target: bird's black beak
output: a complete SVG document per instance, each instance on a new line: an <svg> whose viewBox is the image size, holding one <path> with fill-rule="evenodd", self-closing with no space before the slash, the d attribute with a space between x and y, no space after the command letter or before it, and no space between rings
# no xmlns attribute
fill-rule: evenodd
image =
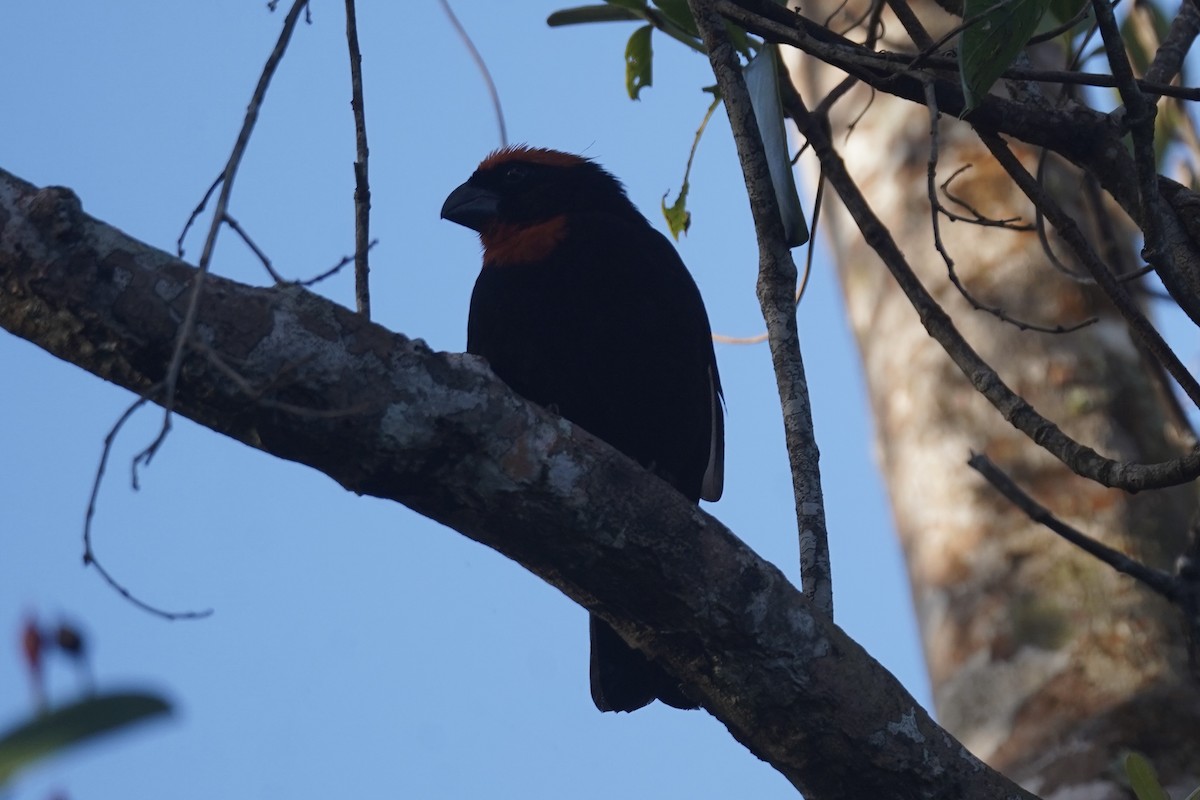
<svg viewBox="0 0 1200 800"><path fill-rule="evenodd" d="M477 231L481 231L497 216L499 199L498 195L492 191L475 186L467 182L454 189L444 202L440 217Z"/></svg>

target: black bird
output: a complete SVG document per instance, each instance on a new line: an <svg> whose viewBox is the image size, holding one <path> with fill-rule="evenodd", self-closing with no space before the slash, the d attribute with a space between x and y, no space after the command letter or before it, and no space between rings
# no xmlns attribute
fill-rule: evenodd
<svg viewBox="0 0 1200 800"><path fill-rule="evenodd" d="M722 492L724 444L722 394L708 318L698 289L671 243L648 223L613 176L589 159L553 150L514 146L494 151L446 200L440 216L478 231L484 248L482 267L471 300L466 351L485 357L496 375L524 397L557 412L655 472L692 501L719 499ZM603 620L591 616L591 693L600 711L633 711L657 699L679 708L696 708L677 680L625 642Z"/></svg>

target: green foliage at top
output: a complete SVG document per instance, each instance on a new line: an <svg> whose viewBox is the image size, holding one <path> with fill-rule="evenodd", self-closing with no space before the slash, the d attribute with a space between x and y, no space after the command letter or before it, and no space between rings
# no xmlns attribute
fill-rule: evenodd
<svg viewBox="0 0 1200 800"><path fill-rule="evenodd" d="M625 87L631 99L640 99L640 92L653 84L653 58L652 35L656 29L701 54L706 51L686 0L606 0L605 3L562 9L549 15L547 22L551 27L602 22L631 21L646 23L635 30L627 41L624 55ZM692 162L701 137L713 112L720 101L718 96L710 106L698 130L690 152L681 188L675 201L668 206L665 194L662 201L662 211L672 234L676 239L690 227L691 215L686 206ZM740 27L726 22L726 30L732 44L744 59L751 62L764 45ZM769 121L777 116L782 131L782 118L776 89L774 97L764 110L755 109L761 118L765 112ZM786 137L782 137L782 158L788 165L788 176L790 180L790 164L786 150ZM793 181L790 185L794 205L798 208ZM776 162L781 157L777 154L770 157ZM767 123L774 130L774 122ZM805 225L801 214L800 225ZM775 0L782 5L785 0Z"/></svg>
<svg viewBox="0 0 1200 800"><path fill-rule="evenodd" d="M976 107L999 77L1011 64L1024 47L1051 5L1049 0L964 0L964 17L967 26L961 35L958 56L962 84L966 105L965 113Z"/></svg>
<svg viewBox="0 0 1200 800"><path fill-rule="evenodd" d="M552 27L614 21L643 21L698 52L705 52L686 0L657 0L652 4L644 0L609 0L603 5L590 5L564 9L551 13L547 19L547 24Z"/></svg>

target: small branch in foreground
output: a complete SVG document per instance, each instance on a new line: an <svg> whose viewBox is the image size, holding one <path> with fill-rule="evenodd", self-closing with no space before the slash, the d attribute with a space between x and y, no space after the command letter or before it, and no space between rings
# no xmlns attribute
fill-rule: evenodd
<svg viewBox="0 0 1200 800"><path fill-rule="evenodd" d="M354 0L346 0L346 25L352 84L352 96L351 103L355 124L357 157L354 163L355 185L354 197L355 213L355 294L357 311L366 318L370 318L369 272L368 254L369 246L370 192L368 176L368 161L369 153L364 111L361 64L361 53L359 48Z"/></svg>
<svg viewBox="0 0 1200 800"><path fill-rule="evenodd" d="M162 384L157 384L131 404L121 415L105 437L100 460L95 473L85 516L83 538L84 546L83 565L94 567L108 585L132 604L145 611L168 620L197 619L209 616L213 613L211 609L200 611L178 612L167 611L143 601L119 581L105 568L96 555L92 541L92 526L97 508L98 495L116 437L123 426L139 408L152 400L162 390ZM136 476L133 483L136 489Z"/></svg>
<svg viewBox="0 0 1200 800"><path fill-rule="evenodd" d="M1058 325L1053 326L1036 324L1012 317L1003 308L983 303L969 291L955 269L955 261L950 255L941 237L940 214L942 207L937 198L937 185L936 181L939 152L939 117L936 96L932 82L926 82L926 105L930 119L930 151L927 165L926 184L931 216L931 224L935 248L946 266L949 280L963 298L976 310L985 312L1005 323L1010 324L1023 331L1028 330L1052 334L1069 333L1091 325L1099 321L1098 317L1092 316L1070 326Z"/></svg>
<svg viewBox="0 0 1200 800"><path fill-rule="evenodd" d="M440 0L441 7L464 44L480 72L485 82L491 99L499 130L500 145L505 148L508 144L508 140L505 120L498 91L486 63L467 32L452 10L448 0Z"/></svg>
<svg viewBox="0 0 1200 800"><path fill-rule="evenodd" d="M189 218L177 242L177 248L181 253L183 239L219 184L220 190L196 273L191 285L186 309L163 380L130 407L118 420L107 436L90 497L84 525L85 564L93 565L109 585L129 601L151 613L172 620L207 616L211 611L175 613L165 611L141 601L119 582L96 560L91 544L91 526L95 513L99 489L115 437L130 416L153 395L163 409L162 424L153 441L134 457L131 466L133 486L137 487L139 466L148 465L164 442L170 430L175 401L175 392L182 364L196 321L205 278L208 273L220 227L230 220L227 215L229 200L237 170L246 149L268 86L285 52L302 10L306 7L308 0L295 0L285 19L282 31L263 69L244 118L243 124L230 156L220 176L213 183ZM234 230L241 230L233 223ZM249 242L243 231L243 239Z"/></svg>
<svg viewBox="0 0 1200 800"><path fill-rule="evenodd" d="M1174 575L1148 566L1096 540L1060 520L1026 493L985 455L973 452L968 463L1002 495L1031 519L1119 572L1132 578L1150 590L1165 598L1181 611L1188 644L1190 667L1194 676L1200 680L1200 569L1200 530L1194 524L1188 549L1177 560Z"/></svg>
<svg viewBox="0 0 1200 800"><path fill-rule="evenodd" d="M1149 567L1126 555L1098 541L1061 521L1021 489L985 455L973 452L967 463L991 484L1000 493L1035 522L1046 527L1063 538L1121 573L1133 578L1170 601L1175 601L1179 593L1175 578L1165 572Z"/></svg>
<svg viewBox="0 0 1200 800"><path fill-rule="evenodd" d="M224 174L223 170L214 180L188 218L185 223L177 239L176 246L176 256L182 259L184 256L184 248L183 244L188 232L205 208L211 197L223 180Z"/></svg>
<svg viewBox="0 0 1200 800"><path fill-rule="evenodd" d="M274 269L269 259L266 255L250 237L249 235L234 218L227 214L225 214L225 221L243 241L258 258L271 277L277 284L286 282L281 275Z"/></svg>
<svg viewBox="0 0 1200 800"><path fill-rule="evenodd" d="M1190 666L1193 676L1200 680L1200 568L1200 528L1194 522L1189 545L1176 561L1174 575L1148 566L1102 543L1060 520L1026 493L985 455L973 452L967 463L1009 501L1032 520L1121 573L1130 577L1167 600L1181 611L1187 640Z"/></svg>
<svg viewBox="0 0 1200 800"><path fill-rule="evenodd" d="M952 211L939 201L937 203L940 213L953 221L959 221L984 227L992 227L1003 228L1017 232L1030 232L1035 230L1035 225L1020 222L1021 216L998 219L990 218L984 215L970 203L950 190L951 183L960 175L975 165L968 163L958 168L940 184L941 193L955 204L971 214L969 217Z"/></svg>
<svg viewBox="0 0 1200 800"><path fill-rule="evenodd" d="M759 128L735 48L731 45L724 22L712 0L687 0L709 54L710 62L726 105L751 204L760 257L757 293L765 320L784 421L799 532L802 586L806 597L832 618L833 600L831 568L819 467L819 453L814 436L811 409L797 328L794 294L797 283L797 270L788 247Z"/></svg>
<svg viewBox="0 0 1200 800"><path fill-rule="evenodd" d="M236 173L246 149L268 87L285 53L301 12L309 0L295 0L285 19L281 33L264 67L245 115L242 127L220 179L221 187L208 233L198 264L198 272L192 286L188 304L164 382L164 428L173 409L175 387L186 348L186 343L194 327L204 280L210 266L218 233L226 215Z"/></svg>
<svg viewBox="0 0 1200 800"><path fill-rule="evenodd" d="M346 266L354 261L355 256L345 256L332 267L313 277L302 281L297 281L298 285L307 288L323 281L333 276ZM372 240L367 245L368 251L378 243L378 240Z"/></svg>

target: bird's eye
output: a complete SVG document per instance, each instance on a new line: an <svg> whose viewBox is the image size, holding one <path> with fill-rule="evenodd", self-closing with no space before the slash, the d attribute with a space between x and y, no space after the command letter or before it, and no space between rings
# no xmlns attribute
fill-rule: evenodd
<svg viewBox="0 0 1200 800"><path fill-rule="evenodd" d="M525 165L519 164L511 164L503 171L503 179L506 185L512 186L516 186L522 183L528 175L529 170Z"/></svg>

